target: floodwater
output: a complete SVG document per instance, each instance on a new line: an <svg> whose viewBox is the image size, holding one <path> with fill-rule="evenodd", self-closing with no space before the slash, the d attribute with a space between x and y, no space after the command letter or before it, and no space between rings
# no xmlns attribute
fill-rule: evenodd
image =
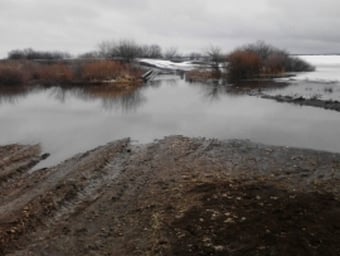
<svg viewBox="0 0 340 256"><path fill-rule="evenodd" d="M126 92L114 92L110 89L100 87L84 89L79 88L63 89L56 87L46 89L40 88L29 91L23 89L11 90L0 89L0 144L19 143L41 143L44 152L49 152L51 156L39 164L39 168L56 164L77 153L82 152L117 139L129 137L136 142L144 143L175 134L224 139L249 139L253 141L267 144L316 149L336 152L340 152L340 112L305 106L298 106L287 103L280 103L231 90L230 85L217 85L197 83L189 83L177 76L165 76L134 91Z"/></svg>
<svg viewBox="0 0 340 256"><path fill-rule="evenodd" d="M328 55L324 56L314 55L299 56L306 61L312 64L316 67L316 72L307 72L299 73L294 77L286 79L279 79L285 82L289 82L290 85L282 89L278 90L273 90L267 94L273 95L278 94L286 96L298 97L311 98L315 98L325 100L333 100L340 101L340 55Z"/></svg>

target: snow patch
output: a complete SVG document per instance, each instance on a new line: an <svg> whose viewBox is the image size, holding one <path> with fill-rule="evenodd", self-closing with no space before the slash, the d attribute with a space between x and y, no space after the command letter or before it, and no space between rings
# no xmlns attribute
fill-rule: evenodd
<svg viewBox="0 0 340 256"><path fill-rule="evenodd" d="M315 66L316 70L313 72L309 72L297 73L296 77L294 77L294 80L301 81L317 82L328 83L340 83L340 55L301 55L297 57L302 59Z"/></svg>
<svg viewBox="0 0 340 256"><path fill-rule="evenodd" d="M178 62L174 62L169 60L153 59L138 59L137 61L141 63L147 64L161 69L174 70L186 71L190 71L198 67L198 65L193 63L190 61Z"/></svg>

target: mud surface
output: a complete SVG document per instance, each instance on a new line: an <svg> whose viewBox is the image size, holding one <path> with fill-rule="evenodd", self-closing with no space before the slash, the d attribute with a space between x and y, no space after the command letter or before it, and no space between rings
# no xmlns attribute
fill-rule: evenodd
<svg viewBox="0 0 340 256"><path fill-rule="evenodd" d="M209 139L172 136L159 141L144 145L132 145L128 139L119 140L78 155L54 167L29 173L29 168L41 159L39 147L13 145L0 148L0 255L340 255L340 154L292 148L267 146L239 140L223 141Z"/></svg>
<svg viewBox="0 0 340 256"><path fill-rule="evenodd" d="M275 100L279 102L284 102L291 103L299 105L310 106L322 108L331 110L340 111L340 102L336 100L325 100L313 98L295 97L290 96L274 95L275 96L267 95L262 95L261 97L265 99L271 99Z"/></svg>

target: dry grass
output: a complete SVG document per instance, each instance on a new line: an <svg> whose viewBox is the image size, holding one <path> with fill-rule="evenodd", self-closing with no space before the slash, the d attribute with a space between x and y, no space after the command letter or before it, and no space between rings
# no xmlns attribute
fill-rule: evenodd
<svg viewBox="0 0 340 256"><path fill-rule="evenodd" d="M83 80L89 81L94 80L111 80L116 78L120 75L121 75L124 69L123 65L117 62L109 61L98 61L100 62L95 62L84 64L82 67L82 73L81 75Z"/></svg>
<svg viewBox="0 0 340 256"><path fill-rule="evenodd" d="M43 84L47 85L57 83L55 84L60 84L71 83L75 78L75 74L70 65L62 64L53 64L49 65L38 65L40 66L34 68L34 73L31 73L33 78L39 81Z"/></svg>
<svg viewBox="0 0 340 256"><path fill-rule="evenodd" d="M191 70L193 71L186 72L186 80L190 82L204 82L209 80L216 79L220 78L220 74L216 73L218 72L203 70Z"/></svg>
<svg viewBox="0 0 340 256"><path fill-rule="evenodd" d="M288 52L284 51L260 41L254 44L251 44L241 48L239 48L230 53L227 59L228 62L227 71L230 80L239 80L251 78L268 77L280 75L283 73L290 72L313 71L314 67L301 59L292 57Z"/></svg>
<svg viewBox="0 0 340 256"><path fill-rule="evenodd" d="M247 78L252 77L260 73L262 62L261 64L261 59L256 53L248 51L247 51L238 50L233 52L233 53L229 55L228 60L229 64L228 65L228 73L229 75L231 80L237 80L243 78Z"/></svg>
<svg viewBox="0 0 340 256"><path fill-rule="evenodd" d="M94 61L86 63L77 61L70 63L61 62L51 63L41 63L30 61L19 61L7 61L0 64L0 85L10 85L33 84L35 83L43 85L68 85L73 84L98 82L98 83L110 81L129 83L133 81L137 81L141 75L141 71L132 67L131 65L121 63L114 61Z"/></svg>
<svg viewBox="0 0 340 256"><path fill-rule="evenodd" d="M22 67L23 66L13 63L0 63L0 83L4 85L18 85L22 84L26 81L27 77L26 73Z"/></svg>

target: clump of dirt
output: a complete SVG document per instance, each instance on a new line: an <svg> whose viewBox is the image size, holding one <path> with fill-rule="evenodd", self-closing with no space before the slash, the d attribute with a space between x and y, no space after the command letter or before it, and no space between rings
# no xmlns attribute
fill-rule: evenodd
<svg viewBox="0 0 340 256"><path fill-rule="evenodd" d="M293 148L268 146L241 140L220 141L215 139L193 138L171 136L147 145L132 145L129 139L122 139L77 155L53 167L29 172L29 167L46 156L40 156L40 148L36 146L16 146L0 147L0 177L5 177L0 184L0 255L339 255L340 177L340 154ZM18 171L17 166L27 166Z"/></svg>

